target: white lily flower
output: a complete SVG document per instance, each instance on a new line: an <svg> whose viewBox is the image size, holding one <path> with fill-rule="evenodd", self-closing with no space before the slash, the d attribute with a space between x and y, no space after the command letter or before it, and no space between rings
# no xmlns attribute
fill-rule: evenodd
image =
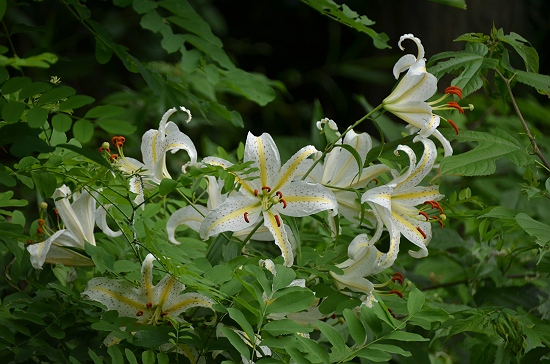
<svg viewBox="0 0 550 364"><path fill-rule="evenodd" d="M431 170L437 156L437 149L431 140L417 136L414 141L420 140L424 146L424 152L420 161L416 164L416 156L411 148L400 144L394 153L398 155L399 151L403 151L409 156L410 166L406 172L399 176L395 177L393 181L383 186L376 187L365 192L361 199L361 203L369 203L379 222L377 229L373 238L376 242L382 231L382 224L386 226L390 234L390 250L399 250L400 235L404 235L407 239L420 248L420 251L408 251L414 257L424 257L428 255L427 246L432 237L431 224L428 220L428 215L424 212L419 210L416 206L428 203L439 208L437 201L444 197L439 192L438 186L431 186L427 187L417 186ZM350 244L349 256L356 259L362 243Z"/></svg>
<svg viewBox="0 0 550 364"><path fill-rule="evenodd" d="M426 70L425 52L420 39L411 34L401 35L398 45L400 49L404 50L401 43L408 38L416 43L418 50L417 56L408 54L400 58L393 67L393 75L398 79L400 74L406 71L406 73L389 96L382 101L382 107L408 123L411 134L418 132L424 137L432 135L442 143L446 156L452 155L452 149L448 140L436 129L440 121L440 116L432 114L434 110L457 109L463 114L464 110L455 102L449 102L442 106L433 106L452 94L462 97L462 91L457 87L452 86L447 88L443 97L433 102L426 102L437 90L437 78ZM451 120L444 119L453 126L458 133L456 126Z"/></svg>
<svg viewBox="0 0 550 364"><path fill-rule="evenodd" d="M121 231L115 232L110 229L106 222L106 211L108 205L96 208L96 199L86 189L81 193L72 193L68 186L64 185L55 190L53 196L55 205L60 218L66 228L54 233L43 242L29 245L27 249L31 256L31 263L35 269L41 269L44 263L54 264L59 263L69 266L94 266L92 260L86 256L78 252L78 250L84 251L86 242L95 246L94 225L97 224L108 236L115 237L121 235ZM73 201L68 200L72 197Z"/></svg>
<svg viewBox="0 0 550 364"><path fill-rule="evenodd" d="M280 215L299 217L311 215L324 210L337 209L337 203L333 193L324 186L303 181L292 181L303 161L309 156L318 151L312 146L307 146L298 151L281 167L280 155L275 143L269 134L263 134L258 138L249 133L246 142L244 157L244 162L253 161L251 167L255 167L259 170L241 177L237 172L236 179L241 186L239 194L230 197L207 214L200 228L200 236L204 239L225 231L238 231L252 226L261 219L272 235L276 244L280 249L286 265L291 267L294 259L292 248L284 223ZM203 163L221 166L227 168L233 164L223 159L210 157L204 159Z"/></svg>
<svg viewBox="0 0 550 364"><path fill-rule="evenodd" d="M174 244L179 245L180 243L175 236L176 229L181 225L185 225L197 232L200 232L200 227L204 219L208 212L219 205L227 199L227 194L222 194L223 183L212 176L207 176L207 185L208 199L206 207L198 204L185 206L175 211L170 217L167 222L166 229L168 233L168 240ZM252 239L262 241L274 240L272 235L265 227L261 227L253 234ZM239 239L244 239L252 231L253 227L248 227L233 234L233 236ZM288 229L287 233L291 232Z"/></svg>
<svg viewBox="0 0 550 364"><path fill-rule="evenodd" d="M392 265L396 258L399 250L399 245L394 244L390 245L389 251L385 253L380 252L374 245L376 240L368 237L366 234L359 234L351 243L348 251L349 259L336 266L345 272L341 275L331 272L330 273L338 289L342 289L347 288L353 291L366 294L362 302L370 308L374 300L373 292L376 285L370 282L366 277L379 273Z"/></svg>
<svg viewBox="0 0 550 364"><path fill-rule="evenodd" d="M323 163L318 163L311 172L306 179L323 185L329 188L334 194L338 203L338 212L351 222L358 224L361 213L361 205L356 191L365 187L373 180L381 174L390 171L389 167L383 164L375 165L364 168L362 168L360 173L358 162L352 154L340 145L346 145L356 150L361 160L361 166L364 164L367 154L372 149L372 139L368 133L357 133L352 129L344 136L343 141L337 143L334 147L326 156ZM339 135L338 129L335 121L324 119L318 123L318 128L322 127L322 123L328 122L331 128ZM334 219L330 219L332 231L335 232ZM303 173L312 163L304 163Z"/></svg>
<svg viewBox="0 0 550 364"><path fill-rule="evenodd" d="M153 285L153 263L156 258L152 254L148 254L143 262L141 270L141 285L138 289L131 283L127 281L121 281L102 277L89 280L86 290L81 294L92 300L102 303L110 310L117 310L120 316L131 317L136 317L140 323L155 325L166 320L170 317L177 320L181 320L178 316L187 310L194 307L202 307L211 308L215 302L207 296L197 293L181 293L186 286L167 273L157 285Z"/></svg>
<svg viewBox="0 0 550 364"><path fill-rule="evenodd" d="M173 154L182 149L188 152L190 160L182 169L185 170L187 165L196 165L197 161L197 152L194 144L188 136L180 131L177 125L173 121L168 121L169 117L177 111L176 107L166 111L160 122L158 130L150 129L143 135L142 140L141 148L143 159L143 163L133 158L125 157L119 145L119 158L115 161L121 171L126 174L132 176L130 180L130 190L139 195L136 199L136 203L141 203L144 201L143 188L152 188L160 183L163 178L171 178L166 166L166 153L170 152ZM190 111L181 105L180 110L188 114L186 122L190 122L192 117Z"/></svg>

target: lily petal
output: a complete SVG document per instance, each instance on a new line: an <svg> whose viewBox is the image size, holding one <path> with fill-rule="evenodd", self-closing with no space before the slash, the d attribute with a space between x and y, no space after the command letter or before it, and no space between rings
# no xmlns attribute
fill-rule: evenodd
<svg viewBox="0 0 550 364"><path fill-rule="evenodd" d="M279 248L283 257L285 266L290 267L293 265L294 257L293 253L292 246L288 238L285 228L285 226L281 220L276 218L274 214L268 211L263 211L264 221L264 225L267 227L274 237L275 243Z"/></svg>
<svg viewBox="0 0 550 364"><path fill-rule="evenodd" d="M167 232L169 241L179 246L180 242L175 238L175 232L178 226L183 225L187 226L193 230L199 232L201 224L204 220L204 217L208 214L209 210L205 207L201 205L197 205L193 206L186 206L174 212L170 217L167 222L166 227Z"/></svg>
<svg viewBox="0 0 550 364"><path fill-rule="evenodd" d="M49 251L54 240L58 238L62 234L67 231L63 229L58 231L52 235L45 241L40 243L28 245L27 248L30 254L30 258L32 266L36 269L42 269L43 264L45 263L46 257Z"/></svg>
<svg viewBox="0 0 550 364"><path fill-rule="evenodd" d="M226 231L236 231L244 229L254 224L259 218L261 210L261 204L259 200L247 196L237 195L228 198L226 201L209 212L206 216L200 228L200 235L202 239L206 239L211 236ZM245 219L245 213L247 214Z"/></svg>
<svg viewBox="0 0 550 364"><path fill-rule="evenodd" d="M282 214L290 216L299 217L311 215L321 211L330 210L337 210L338 206L336 198L332 192L324 186L303 181L295 181L286 185L280 190L282 193L287 204L285 208L278 205L275 208Z"/></svg>

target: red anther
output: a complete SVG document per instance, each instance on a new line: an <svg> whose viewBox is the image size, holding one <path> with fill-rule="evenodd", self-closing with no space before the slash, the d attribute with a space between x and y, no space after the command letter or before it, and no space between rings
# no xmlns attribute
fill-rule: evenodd
<svg viewBox="0 0 550 364"><path fill-rule="evenodd" d="M401 291L397 290L391 290L390 292L391 294L395 294L401 298L403 297L403 295Z"/></svg>
<svg viewBox="0 0 550 364"><path fill-rule="evenodd" d="M279 199L282 199L283 196L281 192L279 191L277 191L276 194L277 197L278 195Z"/></svg>
<svg viewBox="0 0 550 364"><path fill-rule="evenodd" d="M280 217L278 215L274 215L276 222L279 228L281 225Z"/></svg>
<svg viewBox="0 0 550 364"><path fill-rule="evenodd" d="M59 214L58 210L55 208L54 211L54 212L58 217Z"/></svg>
<svg viewBox="0 0 550 364"><path fill-rule="evenodd" d="M113 161L119 158L118 154L111 154L109 158L112 162Z"/></svg>
<svg viewBox="0 0 550 364"><path fill-rule="evenodd" d="M43 227L45 224L45 220L43 219L38 219L38 223L37 221L39 227Z"/></svg>
<svg viewBox="0 0 550 364"><path fill-rule="evenodd" d="M442 220L437 216L432 216L432 218L436 220L436 222L437 220L441 228L445 227L444 226L444 224Z"/></svg>
<svg viewBox="0 0 550 364"><path fill-rule="evenodd" d="M43 234L44 230L40 227L38 228L37 229L37 234Z"/></svg>
<svg viewBox="0 0 550 364"><path fill-rule="evenodd" d="M396 318L396 316L390 308L388 308L388 312L392 315L393 318Z"/></svg>
<svg viewBox="0 0 550 364"><path fill-rule="evenodd" d="M452 94L457 95L461 100L462 98L462 89L456 86L450 86L445 89L445 94Z"/></svg>
<svg viewBox="0 0 550 364"><path fill-rule="evenodd" d="M171 321L167 321L167 325L173 327L173 325Z"/></svg>
<svg viewBox="0 0 550 364"><path fill-rule="evenodd" d="M287 202L283 199L282 198L278 201L281 203L283 203L283 209L287 207Z"/></svg>
<svg viewBox="0 0 550 364"><path fill-rule="evenodd" d="M250 222L248 216L248 212L244 212L243 216L246 223L249 223Z"/></svg>
<svg viewBox="0 0 550 364"><path fill-rule="evenodd" d="M336 319L337 317L337 315L333 313L331 316L331 319Z"/></svg>
<svg viewBox="0 0 550 364"><path fill-rule="evenodd" d="M419 211L419 213L417 214L424 216L427 222L429 219L429 218L428 214L423 211Z"/></svg>
<svg viewBox="0 0 550 364"><path fill-rule="evenodd" d="M152 306L152 302L147 302L146 306L149 310Z"/></svg>
<svg viewBox="0 0 550 364"><path fill-rule="evenodd" d="M253 192L255 196L258 196L258 189L255 189Z"/></svg>
<svg viewBox="0 0 550 364"><path fill-rule="evenodd" d="M452 126L455 131L455 132L458 136L459 133L459 130L457 126L452 120L448 119L446 121Z"/></svg>
<svg viewBox="0 0 550 364"><path fill-rule="evenodd" d="M124 143L126 140L124 136L119 136L118 139L118 141Z"/></svg>
<svg viewBox="0 0 550 364"><path fill-rule="evenodd" d="M435 205L434 205L436 202L432 200L427 200L429 201L426 201L422 204L426 205L424 204L428 204L432 207L430 208L435 208Z"/></svg>
<svg viewBox="0 0 550 364"><path fill-rule="evenodd" d="M118 148L122 148L124 144L123 142L119 141L117 142L116 142L115 146Z"/></svg>
<svg viewBox="0 0 550 364"><path fill-rule="evenodd" d="M113 144L117 144L115 143L118 142L118 140L119 136L113 136L111 140L112 145Z"/></svg>
<svg viewBox="0 0 550 364"><path fill-rule="evenodd" d="M138 312L137 310L136 316L141 316L145 313L141 310L139 310Z"/></svg>
<svg viewBox="0 0 550 364"><path fill-rule="evenodd" d="M375 181L375 184L378 185L379 183L379 182L377 178L373 178L373 181Z"/></svg>
<svg viewBox="0 0 550 364"><path fill-rule="evenodd" d="M464 111L462 107L456 102L454 101L450 102L447 102L447 106L449 107L456 108L462 115L464 112Z"/></svg>
<svg viewBox="0 0 550 364"><path fill-rule="evenodd" d="M161 317L164 317L168 315L168 312L164 311L166 312L163 312L161 313Z"/></svg>
<svg viewBox="0 0 550 364"><path fill-rule="evenodd" d="M267 186L263 186L262 189L263 190L268 192L268 194L271 190L271 188Z"/></svg>
<svg viewBox="0 0 550 364"><path fill-rule="evenodd" d="M419 227L417 227L417 231L422 235L425 240L427 237L426 233Z"/></svg>
<svg viewBox="0 0 550 364"><path fill-rule="evenodd" d="M399 284L403 284L403 275L399 272L395 272L391 280L394 282L398 282Z"/></svg>

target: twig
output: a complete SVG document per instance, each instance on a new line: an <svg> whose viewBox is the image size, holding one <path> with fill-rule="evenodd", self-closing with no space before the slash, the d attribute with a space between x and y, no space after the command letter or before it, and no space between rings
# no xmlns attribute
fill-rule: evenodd
<svg viewBox="0 0 550 364"><path fill-rule="evenodd" d="M529 129L529 128L517 104L510 85L510 80L512 79L507 79L498 69L494 69L504 81L506 85L511 98L512 103L517 114L530 141L533 148L535 152L542 162L546 169L550 171L550 165L542 153Z"/></svg>

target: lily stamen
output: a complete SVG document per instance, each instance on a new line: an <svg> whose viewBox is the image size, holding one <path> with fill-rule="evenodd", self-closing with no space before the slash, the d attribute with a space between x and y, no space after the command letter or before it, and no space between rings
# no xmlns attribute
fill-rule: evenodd
<svg viewBox="0 0 550 364"><path fill-rule="evenodd" d="M141 316L145 313L141 310L139 310L138 312L137 310L136 316Z"/></svg>
<svg viewBox="0 0 550 364"><path fill-rule="evenodd" d="M391 294L395 294L401 298L403 298L403 295L401 291L397 290L391 290L390 292Z"/></svg>
<svg viewBox="0 0 550 364"><path fill-rule="evenodd" d="M255 196L258 196L258 189L254 189L254 191L253 192Z"/></svg>
<svg viewBox="0 0 550 364"><path fill-rule="evenodd" d="M248 212L244 212L243 216L245 221L248 223L250 222L248 216Z"/></svg>
<svg viewBox="0 0 550 364"><path fill-rule="evenodd" d="M263 185L262 190L267 192L268 194L271 190L272 189L268 186L264 186Z"/></svg>
<svg viewBox="0 0 550 364"><path fill-rule="evenodd" d="M433 217L432 215L432 219L436 220L439 224L442 229L444 227L444 223L443 222L439 217L434 215Z"/></svg>
<svg viewBox="0 0 550 364"><path fill-rule="evenodd" d="M453 94L459 97L459 99L462 99L462 89L456 86L450 86L445 89L445 94Z"/></svg>
<svg viewBox="0 0 550 364"><path fill-rule="evenodd" d="M417 214L424 216L427 222L429 219L429 218L428 214L423 211L419 211L419 213Z"/></svg>
<svg viewBox="0 0 550 364"><path fill-rule="evenodd" d="M282 203L283 203L283 208L284 210L287 206L287 203L284 199L280 198L279 202Z"/></svg>
<svg viewBox="0 0 550 364"><path fill-rule="evenodd" d="M399 282L402 286L403 282L403 274L399 272L395 272L391 280L393 281L391 282Z"/></svg>
<svg viewBox="0 0 550 364"><path fill-rule="evenodd" d="M278 227L282 226L281 225L280 217L278 215L274 215L276 222Z"/></svg>
<svg viewBox="0 0 550 364"><path fill-rule="evenodd" d="M418 232L422 235L425 240L427 237L426 233L419 227L416 228Z"/></svg>
<svg viewBox="0 0 550 364"><path fill-rule="evenodd" d="M152 302L147 302L146 306L149 310L152 306Z"/></svg>

